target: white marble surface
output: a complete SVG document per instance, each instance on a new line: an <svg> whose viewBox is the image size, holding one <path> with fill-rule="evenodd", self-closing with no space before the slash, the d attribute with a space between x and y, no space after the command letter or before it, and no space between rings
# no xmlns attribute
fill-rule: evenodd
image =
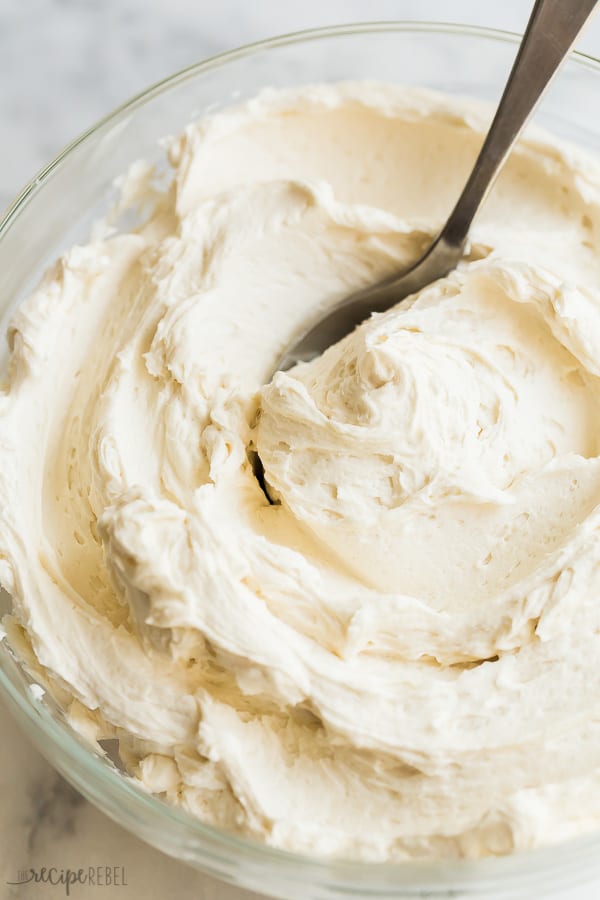
<svg viewBox="0 0 600 900"><path fill-rule="evenodd" d="M9 202L31 175L75 135L123 100L146 85L205 56L273 34L339 22L421 18L489 25L519 31L529 15L529 0L507 0L483 3L478 0L313 0L71 0L0 0L0 209ZM72 889L71 898L82 900L112 896L127 900L169 898L173 900L251 900L255 895L221 885L158 853L113 824L61 780L28 743L4 708L0 706L0 899L49 900L65 895L63 889L41 886L9 887L6 882L15 879L18 868L49 866L78 868L98 865L125 866L128 886L110 889L94 887ZM583 50L600 57L600 15L582 39ZM568 900L591 900L600 896L600 884L568 894Z"/></svg>

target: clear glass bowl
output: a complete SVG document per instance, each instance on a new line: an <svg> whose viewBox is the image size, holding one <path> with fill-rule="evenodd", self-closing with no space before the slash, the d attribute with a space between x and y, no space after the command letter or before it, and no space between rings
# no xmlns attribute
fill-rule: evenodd
<svg viewBox="0 0 600 900"><path fill-rule="evenodd" d="M115 200L114 180L137 158L160 160L159 137L178 132L188 121L256 94L262 87L365 78L417 84L496 102L516 51L517 36L484 29L429 23L382 23L315 30L255 44L200 63L147 90L87 131L27 185L0 222L0 311L6 316L34 285L45 268L67 247L86 238L91 224ZM65 725L57 708L30 685L28 673L3 641L0 645L0 686L6 701L29 736L54 767L84 795L117 822L161 850L219 878L269 895L302 900L348 897L436 898L441 897L523 898L552 896L560 890L573 900L576 886L595 882L600 896L600 834L588 835L558 846L498 859L391 865L315 859L274 850L211 828L144 792L107 759L96 753ZM551 131L600 154L600 119L596 114L600 92L600 62L577 53L568 62L537 115L537 121ZM10 599L4 596L4 609L10 609Z"/></svg>

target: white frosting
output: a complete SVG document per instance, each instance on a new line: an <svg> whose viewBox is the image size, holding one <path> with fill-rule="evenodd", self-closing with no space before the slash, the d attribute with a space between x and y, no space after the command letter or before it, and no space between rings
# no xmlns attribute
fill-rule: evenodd
<svg viewBox="0 0 600 900"><path fill-rule="evenodd" d="M123 206L152 202L151 218L135 232L104 237L66 253L12 319L10 381L0 405L0 576L16 602L8 636L68 710L73 726L93 739L117 736L129 771L147 787L205 820L292 850L376 860L505 853L568 837L600 824L600 174L594 164L534 132L516 149L474 228L468 257L456 272L385 314L374 317L320 358L264 383L294 333L339 298L406 265L418 255L448 213L476 153L487 118L475 105L422 91L372 84L345 84L266 95L189 127L169 150L175 180L161 190L148 166L136 165L123 186ZM259 452L272 505L258 484L250 461Z"/></svg>

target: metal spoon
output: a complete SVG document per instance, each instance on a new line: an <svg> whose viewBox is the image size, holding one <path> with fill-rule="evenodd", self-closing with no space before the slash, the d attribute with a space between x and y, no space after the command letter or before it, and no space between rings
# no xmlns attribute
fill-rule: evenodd
<svg viewBox="0 0 600 900"><path fill-rule="evenodd" d="M276 370L286 370L299 361L307 361L321 354L327 347L341 339L372 313L383 311L454 269L462 256L471 224L518 136L597 5L598 0L536 0L529 21L496 113L472 171L459 198L446 223L423 256L407 271L390 277L342 300L324 317L311 324L287 350L278 363Z"/></svg>

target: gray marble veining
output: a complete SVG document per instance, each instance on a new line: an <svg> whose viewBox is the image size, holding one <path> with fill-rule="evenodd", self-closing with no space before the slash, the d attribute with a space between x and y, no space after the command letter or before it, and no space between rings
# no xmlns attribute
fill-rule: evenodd
<svg viewBox="0 0 600 900"><path fill-rule="evenodd" d="M288 0L31 0L0 0L0 209L4 207L34 173L76 135L135 92L178 69L225 49L278 33L340 22L420 18L488 25L520 31L530 10L528 0L506 0L502 3L483 3L473 0L304 0L301 4ZM0 900L52 900L61 895L48 886L9 886L20 868L47 866L70 867L104 865L124 867L128 884L109 894L95 887L74 890L71 896L78 900L115 896L127 900L185 900L249 900L257 895L226 887L158 853L117 826L71 789L31 746L0 703L1 734L0 755ZM600 56L600 16L582 39L582 49ZM569 896L569 900L591 900L600 896L600 885Z"/></svg>

